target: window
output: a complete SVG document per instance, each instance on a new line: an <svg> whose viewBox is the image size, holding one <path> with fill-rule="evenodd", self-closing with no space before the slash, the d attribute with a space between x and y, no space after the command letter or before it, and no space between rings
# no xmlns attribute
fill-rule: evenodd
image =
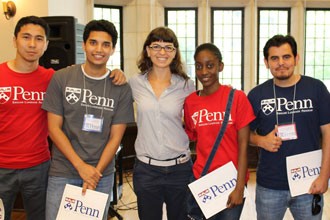
<svg viewBox="0 0 330 220"><path fill-rule="evenodd" d="M234 9L222 8L212 8L211 31L212 42L219 48L222 54L224 64L224 68L223 72L219 74L219 79L222 84L230 85L238 89L243 89L244 87L243 67L244 63L243 48L244 48L243 31L244 27L243 26L244 13L243 8Z"/></svg>
<svg viewBox="0 0 330 220"><path fill-rule="evenodd" d="M305 44L305 75L307 75L321 80L324 82L328 89L330 89L330 9L306 9L306 21Z"/></svg>
<svg viewBox="0 0 330 220"><path fill-rule="evenodd" d="M271 73L267 69L264 64L263 48L266 43L268 39L278 34L287 35L290 31L290 8L274 8L270 9L266 8L259 8L258 11L258 59L257 84L261 84L268 79L272 78Z"/></svg>
<svg viewBox="0 0 330 220"><path fill-rule="evenodd" d="M195 71L194 64L194 59L193 57L195 49L197 45L197 9L193 8L165 8L165 25L170 28L174 31L178 39L181 53L182 60L186 65L187 70L187 74L189 75L192 80L196 81Z"/></svg>
<svg viewBox="0 0 330 220"><path fill-rule="evenodd" d="M114 6L95 5L94 10L94 19L98 20L102 19L107 20L113 23L115 26L118 33L118 38L116 46L115 52L110 58L107 63L107 68L111 69L110 70L118 68L119 69L124 69L123 58L123 45L121 37L122 35L122 7Z"/></svg>

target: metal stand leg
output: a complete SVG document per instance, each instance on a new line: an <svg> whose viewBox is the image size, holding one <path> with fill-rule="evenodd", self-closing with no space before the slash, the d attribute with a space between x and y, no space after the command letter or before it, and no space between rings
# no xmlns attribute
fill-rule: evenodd
<svg viewBox="0 0 330 220"><path fill-rule="evenodd" d="M116 170L114 174L113 196L113 201L111 201L110 206L108 212L108 216L115 217L113 216L117 217L118 220L123 220L123 218L114 208L114 204L115 206L118 202L118 198L121 198L122 194L123 177L122 164L122 155L121 153L122 145L120 145L118 151L117 150L115 161L116 159ZM117 183L117 170L118 172L119 176L118 185Z"/></svg>

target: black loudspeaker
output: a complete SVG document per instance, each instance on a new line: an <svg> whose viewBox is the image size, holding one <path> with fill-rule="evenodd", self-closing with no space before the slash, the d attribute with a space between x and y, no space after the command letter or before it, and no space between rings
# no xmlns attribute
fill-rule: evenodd
<svg viewBox="0 0 330 220"><path fill-rule="evenodd" d="M48 24L50 28L50 32L48 48L40 59L39 64L47 68L52 68L56 70L66 67L70 65L82 63L84 62L84 52L82 48L83 37L84 25L77 23L77 19L72 16L50 16L46 17L42 17Z"/></svg>

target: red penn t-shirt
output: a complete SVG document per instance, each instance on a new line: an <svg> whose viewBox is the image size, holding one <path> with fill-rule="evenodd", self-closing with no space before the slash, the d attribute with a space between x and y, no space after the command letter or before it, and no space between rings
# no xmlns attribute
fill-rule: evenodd
<svg viewBox="0 0 330 220"><path fill-rule="evenodd" d="M11 70L5 62L0 65L0 168L17 169L22 169L32 167L42 163L50 159L50 155L47 138L48 134L47 121L47 112L41 109L41 105L48 85L54 72L54 69L46 69L40 66L33 72L29 73L18 73Z"/></svg>

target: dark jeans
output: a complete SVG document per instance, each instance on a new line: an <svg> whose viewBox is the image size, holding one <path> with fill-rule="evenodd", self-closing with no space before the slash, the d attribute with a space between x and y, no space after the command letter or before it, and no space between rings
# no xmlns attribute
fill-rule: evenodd
<svg viewBox="0 0 330 220"><path fill-rule="evenodd" d="M242 204L229 209L230 208L225 209L208 219L209 220L239 220L242 212L245 201L245 199L243 199L243 203ZM196 201L189 189L187 197L187 205L188 219L191 220L202 220L206 219L203 214ZM189 181L192 182L196 179L192 176Z"/></svg>
<svg viewBox="0 0 330 220"><path fill-rule="evenodd" d="M11 219L11 214L15 199L18 192L21 192L22 198L23 198L24 208L27 214L27 220L45 220L45 213L46 195L48 172L50 162L48 161L41 164L30 168L22 169L0 169L0 197L4 203L5 215L5 220Z"/></svg>
<svg viewBox="0 0 330 220"><path fill-rule="evenodd" d="M163 167L150 165L137 160L136 161L134 167L133 182L134 186L134 190L137 196L138 212L140 220L162 220L163 203L166 203L167 219L170 220L186 220L187 216L186 207L186 200L187 186L189 182L189 179L192 174L192 162L190 161L185 163L167 167Z"/></svg>

